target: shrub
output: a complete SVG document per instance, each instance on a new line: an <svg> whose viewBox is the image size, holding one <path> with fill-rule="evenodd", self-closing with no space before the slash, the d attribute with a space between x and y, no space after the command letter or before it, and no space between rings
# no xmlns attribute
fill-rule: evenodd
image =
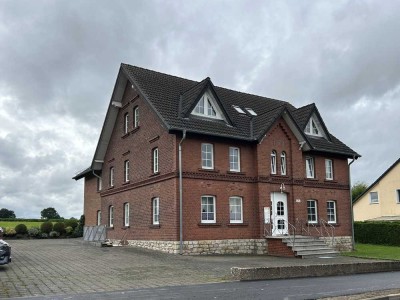
<svg viewBox="0 0 400 300"><path fill-rule="evenodd" d="M72 227L72 229L75 229L78 225L78 220L76 219L70 218L72 219L65 220L64 222L66 227Z"/></svg>
<svg viewBox="0 0 400 300"><path fill-rule="evenodd" d="M54 238L56 238L60 236L60 233L56 231L52 231L49 233L49 237Z"/></svg>
<svg viewBox="0 0 400 300"><path fill-rule="evenodd" d="M15 228L16 233L19 234L27 234L28 232L27 226L24 224L18 224Z"/></svg>
<svg viewBox="0 0 400 300"><path fill-rule="evenodd" d="M48 233L41 233L40 236L41 238L46 239L48 238Z"/></svg>
<svg viewBox="0 0 400 300"><path fill-rule="evenodd" d="M16 234L16 233L15 229L8 227L5 229L4 236L11 237L15 236Z"/></svg>
<svg viewBox="0 0 400 300"><path fill-rule="evenodd" d="M57 222L59 223L55 223L53 227L53 231L55 231L59 233L60 235L64 233L65 233L65 224L62 222Z"/></svg>
<svg viewBox="0 0 400 300"><path fill-rule="evenodd" d="M74 230L71 226L67 226L65 229L65 231L67 235L71 235L72 234Z"/></svg>
<svg viewBox="0 0 400 300"><path fill-rule="evenodd" d="M31 237L36 237L38 236L40 232L39 228L35 227L32 227L28 229L28 235Z"/></svg>
<svg viewBox="0 0 400 300"><path fill-rule="evenodd" d="M40 228L43 233L47 233L47 234L51 232L53 229L53 223L49 221L45 221L47 222L42 223Z"/></svg>
<svg viewBox="0 0 400 300"><path fill-rule="evenodd" d="M354 224L355 240L356 242L368 244L389 245L396 246L400 246L400 222L355 222Z"/></svg>

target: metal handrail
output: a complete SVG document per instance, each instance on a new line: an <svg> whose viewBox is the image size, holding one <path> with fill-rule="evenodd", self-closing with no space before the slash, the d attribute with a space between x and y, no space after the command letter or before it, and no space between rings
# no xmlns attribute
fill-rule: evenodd
<svg viewBox="0 0 400 300"><path fill-rule="evenodd" d="M288 232L287 237L292 244L293 245L294 245L296 238L296 226L295 226L289 222L284 219L282 219L284 222L286 226L287 224ZM264 224L264 237L273 236L274 234L278 229L279 228L273 228L273 221L276 216L275 216L272 218L270 223ZM292 235L291 233L292 231Z"/></svg>
<svg viewBox="0 0 400 300"><path fill-rule="evenodd" d="M335 242L334 238L335 234L335 227L333 225L322 219L320 219L320 223L322 224L323 228L325 231L327 235L327 237L330 237L331 239L332 247L334 246L334 242ZM329 226L329 228L331 232L331 234L329 234L329 231L327 226Z"/></svg>

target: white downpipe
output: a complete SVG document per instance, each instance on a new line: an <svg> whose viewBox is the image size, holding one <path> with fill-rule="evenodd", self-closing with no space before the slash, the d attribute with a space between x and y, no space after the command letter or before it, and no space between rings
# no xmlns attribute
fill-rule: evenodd
<svg viewBox="0 0 400 300"><path fill-rule="evenodd" d="M183 253L183 202L183 197L182 170L182 144L186 137L186 130L183 130L183 135L181 140L179 144L179 151L178 155L179 165L179 204L180 208L179 213L179 218L180 244L180 255L184 254Z"/></svg>
<svg viewBox="0 0 400 300"><path fill-rule="evenodd" d="M351 172L350 167L352 163L356 160L356 157L354 155L353 158L351 162L349 164L349 177L350 193L351 211L351 221L352 239L352 249L354 252L355 248L355 241L354 226L354 222L353 205L352 193L351 176Z"/></svg>

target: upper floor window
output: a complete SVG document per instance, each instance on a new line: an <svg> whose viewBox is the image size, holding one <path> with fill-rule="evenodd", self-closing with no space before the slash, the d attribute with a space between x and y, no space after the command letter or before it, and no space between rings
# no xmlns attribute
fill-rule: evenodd
<svg viewBox="0 0 400 300"><path fill-rule="evenodd" d="M153 167L153 173L158 173L159 171L159 153L158 148L154 148L152 151Z"/></svg>
<svg viewBox="0 0 400 300"><path fill-rule="evenodd" d="M97 191L101 191L102 189L102 178L101 177L97 177Z"/></svg>
<svg viewBox="0 0 400 300"><path fill-rule="evenodd" d="M325 163L326 179L329 180L333 180L333 161L331 159L327 159L326 158Z"/></svg>
<svg viewBox="0 0 400 300"><path fill-rule="evenodd" d="M314 158L312 157L306 157L306 177L309 178L315 178L314 163Z"/></svg>
<svg viewBox="0 0 400 300"><path fill-rule="evenodd" d="M109 180L109 186L112 187L114 186L114 167L110 167Z"/></svg>
<svg viewBox="0 0 400 300"><path fill-rule="evenodd" d="M125 182L129 182L129 171L130 165L129 160L126 160L124 163L124 180Z"/></svg>
<svg viewBox="0 0 400 300"><path fill-rule="evenodd" d="M129 127L129 114L127 113L125 113L124 118L124 132L125 134L128 133Z"/></svg>
<svg viewBox="0 0 400 300"><path fill-rule="evenodd" d="M152 211L153 219L152 217L154 226L159 224L159 198L157 197L152 199L152 207L153 213Z"/></svg>
<svg viewBox="0 0 400 300"><path fill-rule="evenodd" d="M217 108L217 106L211 97L206 92L201 98L195 107L192 113L196 115L204 116L212 118L221 119L221 115Z"/></svg>
<svg viewBox="0 0 400 300"><path fill-rule="evenodd" d="M230 167L230 171L239 172L240 172L240 149L235 147L229 147L229 153Z"/></svg>
<svg viewBox="0 0 400 300"><path fill-rule="evenodd" d="M327 219L328 223L336 223L336 202L334 201L327 201Z"/></svg>
<svg viewBox="0 0 400 300"><path fill-rule="evenodd" d="M398 189L396 190L397 200L398 205L400 202L400 189Z"/></svg>
<svg viewBox="0 0 400 300"><path fill-rule="evenodd" d="M281 175L286 175L286 154L287 153L283 152L281 154Z"/></svg>
<svg viewBox="0 0 400 300"><path fill-rule="evenodd" d="M211 144L202 143L201 145L202 157L202 168L205 169L212 169L214 168L213 157L213 145Z"/></svg>
<svg viewBox="0 0 400 300"><path fill-rule="evenodd" d="M111 206L109 208L109 227L114 227L114 208L115 207Z"/></svg>
<svg viewBox="0 0 400 300"><path fill-rule="evenodd" d="M370 203L379 203L378 192L370 192Z"/></svg>
<svg viewBox="0 0 400 300"><path fill-rule="evenodd" d="M306 126L305 133L312 135L318 136L322 136L322 132L319 127L318 123L316 121L312 116Z"/></svg>
<svg viewBox="0 0 400 300"><path fill-rule="evenodd" d="M134 128L137 128L139 125L139 107L135 107L134 110Z"/></svg>
<svg viewBox="0 0 400 300"><path fill-rule="evenodd" d="M242 198L240 197L234 196L236 197L230 197L229 200L230 221L230 223L243 223L243 215Z"/></svg>
<svg viewBox="0 0 400 300"><path fill-rule="evenodd" d="M129 203L125 203L124 206L124 226L129 226L129 218L130 214L129 207Z"/></svg>
<svg viewBox="0 0 400 300"><path fill-rule="evenodd" d="M277 165L276 158L277 154L276 156L276 152L274 149L271 153L271 174L276 174L277 168L276 170Z"/></svg>
<svg viewBox="0 0 400 300"><path fill-rule="evenodd" d="M215 223L216 221L215 202L215 197L213 196L202 196L201 199L201 223Z"/></svg>
<svg viewBox="0 0 400 300"><path fill-rule="evenodd" d="M308 223L317 223L317 201L315 200L307 200L307 209Z"/></svg>
<svg viewBox="0 0 400 300"><path fill-rule="evenodd" d="M99 209L97 212L97 218L96 223L97 225L101 225L101 212Z"/></svg>

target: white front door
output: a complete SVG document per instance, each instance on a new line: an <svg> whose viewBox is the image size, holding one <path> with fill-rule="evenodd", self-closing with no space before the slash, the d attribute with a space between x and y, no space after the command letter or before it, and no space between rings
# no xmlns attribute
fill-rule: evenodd
<svg viewBox="0 0 400 300"><path fill-rule="evenodd" d="M287 194L285 193L273 192L275 193L271 193L272 209L272 217L271 215L272 223L272 236L283 235L288 234L288 225L287 202Z"/></svg>

